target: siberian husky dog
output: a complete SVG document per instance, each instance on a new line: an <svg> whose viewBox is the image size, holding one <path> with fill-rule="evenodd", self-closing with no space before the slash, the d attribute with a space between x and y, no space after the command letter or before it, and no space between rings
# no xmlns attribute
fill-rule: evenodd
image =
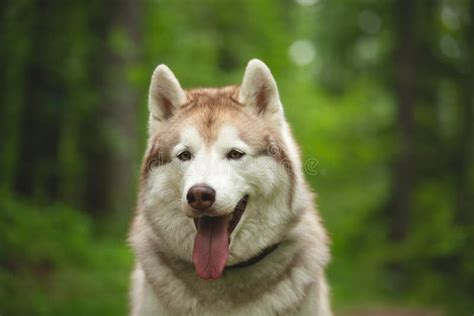
<svg viewBox="0 0 474 316"><path fill-rule="evenodd" d="M329 259L328 239L314 205L313 196L304 180L298 150L285 119L276 83L268 67L260 60L250 60L240 86L183 90L176 78L167 66L159 65L153 73L149 94L149 138L142 168L137 210L130 231L129 240L137 262L131 278L131 315L331 315L324 269Z"/></svg>

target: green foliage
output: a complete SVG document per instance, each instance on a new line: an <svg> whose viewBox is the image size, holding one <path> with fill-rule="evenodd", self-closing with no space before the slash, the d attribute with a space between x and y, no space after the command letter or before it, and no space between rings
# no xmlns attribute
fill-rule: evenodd
<svg viewBox="0 0 474 316"><path fill-rule="evenodd" d="M122 237L114 239L99 237L92 232L92 224L89 218L77 211L63 205L44 207L36 207L16 199L0 197L0 235L0 304L3 315L61 315L73 313L77 315L100 314L120 315L126 313L127 301L128 274L131 268L131 257Z"/></svg>
<svg viewBox="0 0 474 316"><path fill-rule="evenodd" d="M133 258L125 243L127 221L131 216L138 168L146 139L147 117L146 95L151 74L157 64L165 63L174 71L184 88L238 84L247 61L252 58L262 58L274 72L286 113L302 151L306 176L317 193L320 212L331 236L333 258L328 270L335 309L379 305L433 306L454 315L472 313L474 287L474 216L472 211L474 186L473 100L474 4L472 0L413 1L407 0L276 1L270 0L218 1L121 1L112 6L105 2L17 0L0 4L0 146L0 315L125 315L129 275ZM399 200L405 185L398 181L400 160L414 181L408 181L409 212L406 223L399 212L390 212L390 202ZM393 237L394 223L403 223L404 235ZM401 111L408 97L409 129ZM408 162L402 158L406 148L412 150Z"/></svg>

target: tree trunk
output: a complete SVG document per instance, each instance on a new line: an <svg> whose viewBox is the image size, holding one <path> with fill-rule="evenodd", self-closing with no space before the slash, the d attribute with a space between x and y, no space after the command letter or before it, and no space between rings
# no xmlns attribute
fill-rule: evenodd
<svg viewBox="0 0 474 316"><path fill-rule="evenodd" d="M396 134L396 154L392 174L392 189L387 208L390 236L391 240L397 243L403 241L406 237L409 224L412 204L412 197L415 180L414 155L414 131L415 127L414 116L414 110L416 99L417 71L415 26L416 6L414 1L408 0L397 0L395 6L395 38L394 75L393 81L397 109Z"/></svg>
<svg viewBox="0 0 474 316"><path fill-rule="evenodd" d="M0 192L4 192L9 193L14 190L16 178L20 168L20 161L19 154L22 138L22 130L20 127L24 113L24 107L25 101L24 97L26 84L27 61L31 53L31 37L33 18L31 14L25 15L25 13L35 9L33 5L29 3L5 3L1 3L0 18L0 38L3 43L9 43L9 45L2 45L0 52L2 59L0 62L0 67L3 71L1 80L2 90L0 101L2 108L0 112Z"/></svg>
<svg viewBox="0 0 474 316"><path fill-rule="evenodd" d="M137 161L138 148L137 143L137 112L138 101L137 90L132 81L130 75L137 62L140 37L141 7L139 7L140 2L131 0L121 0L114 3L114 16L107 34L107 50L105 58L105 68L104 83L102 89L102 103L99 121L101 125L103 149L96 157L98 161L91 162L97 172L91 180L92 184L88 199L90 203L89 209L95 213L106 210L115 213L127 214L122 211L128 211L132 204L133 190L135 183L135 168Z"/></svg>
<svg viewBox="0 0 474 316"><path fill-rule="evenodd" d="M474 85L474 0L470 0L469 7L470 25L467 26L464 35L467 51L466 55L468 59L466 63L468 67L467 72L459 77L462 79L458 86L461 88L460 117L460 126L458 140L454 152L454 168L456 200L456 219L458 223L465 225L472 224L474 219L473 210L473 195L471 191L470 166L473 158L474 138L473 122L474 118L474 93L473 89Z"/></svg>

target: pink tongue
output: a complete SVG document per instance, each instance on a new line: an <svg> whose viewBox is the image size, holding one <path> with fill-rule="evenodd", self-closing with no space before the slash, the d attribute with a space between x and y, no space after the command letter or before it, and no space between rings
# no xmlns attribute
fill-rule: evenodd
<svg viewBox="0 0 474 316"><path fill-rule="evenodd" d="M198 231L195 240L193 252L193 262L198 276L204 279L217 279L221 277L229 252L229 244L228 228L230 216L224 216L222 217L201 217L198 221Z"/></svg>

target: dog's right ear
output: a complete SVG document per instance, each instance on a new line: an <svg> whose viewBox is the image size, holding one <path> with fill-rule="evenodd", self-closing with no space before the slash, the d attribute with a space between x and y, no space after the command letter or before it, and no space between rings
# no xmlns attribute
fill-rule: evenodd
<svg viewBox="0 0 474 316"><path fill-rule="evenodd" d="M160 125L160 123L166 120L172 116L176 110L186 102L186 95L184 91L181 87L178 81L170 69L165 65L161 63L155 70L152 76L149 93L149 98L148 102L150 113L150 128Z"/></svg>

